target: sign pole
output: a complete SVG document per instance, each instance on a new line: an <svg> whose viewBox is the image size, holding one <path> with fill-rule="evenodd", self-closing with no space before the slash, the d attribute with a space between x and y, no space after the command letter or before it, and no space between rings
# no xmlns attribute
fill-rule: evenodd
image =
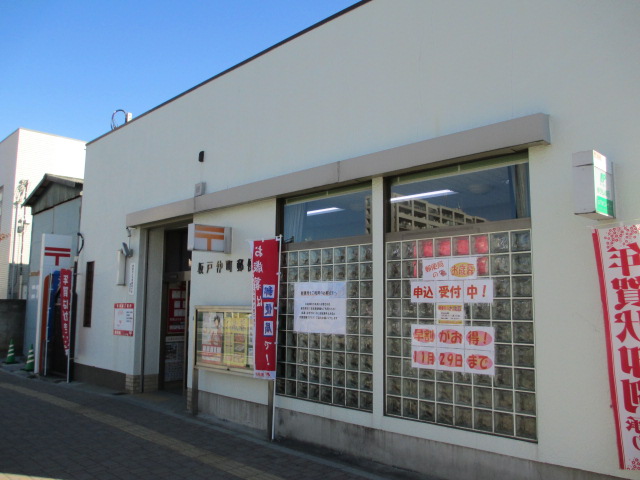
<svg viewBox="0 0 640 480"><path fill-rule="evenodd" d="M276 412L275 405L275 380L269 380L269 402L271 409L270 408L269 422L271 427L270 436L271 441L275 441L275 410Z"/></svg>
<svg viewBox="0 0 640 480"><path fill-rule="evenodd" d="M271 384L272 396L271 400L272 404L271 439L274 442L276 435L276 387L277 372L273 379L270 383ZM282 235L277 236L278 246L278 267L277 272L278 290L280 285L281 265L281 257ZM278 331L277 327L279 316L279 308L277 302L275 307L276 313L276 323L275 330ZM277 353L278 341L276 333L275 345ZM276 355L276 363L277 361L277 354ZM278 296L278 303L279 301L279 294Z"/></svg>

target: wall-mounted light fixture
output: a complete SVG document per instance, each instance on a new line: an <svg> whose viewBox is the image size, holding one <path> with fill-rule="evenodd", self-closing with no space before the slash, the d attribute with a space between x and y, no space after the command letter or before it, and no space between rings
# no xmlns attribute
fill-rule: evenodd
<svg viewBox="0 0 640 480"><path fill-rule="evenodd" d="M132 257L134 252L130 245L125 242L122 242L122 247L116 251L116 285L125 285L126 269L126 260ZM131 235L131 229L134 227L125 227L127 231L127 235L130 239Z"/></svg>

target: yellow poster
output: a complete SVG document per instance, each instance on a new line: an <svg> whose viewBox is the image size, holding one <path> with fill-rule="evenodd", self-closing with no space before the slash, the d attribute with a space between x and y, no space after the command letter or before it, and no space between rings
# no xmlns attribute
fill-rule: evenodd
<svg viewBox="0 0 640 480"><path fill-rule="evenodd" d="M246 316L240 317L235 315L226 317L224 327L224 364L234 367L245 367L248 363L248 348L249 320Z"/></svg>

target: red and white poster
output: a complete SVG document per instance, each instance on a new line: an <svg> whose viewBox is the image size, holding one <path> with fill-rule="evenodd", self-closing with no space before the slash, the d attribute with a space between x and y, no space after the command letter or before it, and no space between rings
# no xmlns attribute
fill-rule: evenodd
<svg viewBox="0 0 640 480"><path fill-rule="evenodd" d="M70 329L71 303L72 281L72 272L68 269L62 269L60 272L60 291L61 313L62 336L65 353L69 357L70 349Z"/></svg>
<svg viewBox="0 0 640 480"><path fill-rule="evenodd" d="M411 303L492 303L494 298L493 293L493 279L486 279L464 280L430 281L411 281Z"/></svg>
<svg viewBox="0 0 640 480"><path fill-rule="evenodd" d="M412 367L488 375L495 375L495 329L491 327L428 325L420 325L416 324L411 326L412 330Z"/></svg>
<svg viewBox="0 0 640 480"><path fill-rule="evenodd" d="M477 265L478 257L464 257L458 258L422 259L422 280L440 280L473 279L477 278L478 270Z"/></svg>
<svg viewBox="0 0 640 480"><path fill-rule="evenodd" d="M66 235L43 234L43 240L41 266L58 267L54 269L65 268L70 268L72 264L71 253L71 237Z"/></svg>
<svg viewBox="0 0 640 480"><path fill-rule="evenodd" d="M206 312L203 314L202 333L202 363L221 364L223 356L223 340L224 312Z"/></svg>
<svg viewBox="0 0 640 480"><path fill-rule="evenodd" d="M187 314L186 309L186 286L183 285L178 288L170 288L168 295L168 306L167 335L183 335L185 331L185 326Z"/></svg>
<svg viewBox="0 0 640 480"><path fill-rule="evenodd" d="M620 468L628 470L640 470L640 413L637 409L640 405L640 224L593 230L593 238L597 263L604 317L610 384L617 436Z"/></svg>
<svg viewBox="0 0 640 480"><path fill-rule="evenodd" d="M133 336L134 332L134 303L116 303L114 306L114 335L119 336Z"/></svg>
<svg viewBox="0 0 640 480"><path fill-rule="evenodd" d="M276 379L276 346L277 324L280 246L280 238L266 240L254 241L252 248L252 275L253 279L252 286L252 305L255 324L254 347L254 377L266 379Z"/></svg>

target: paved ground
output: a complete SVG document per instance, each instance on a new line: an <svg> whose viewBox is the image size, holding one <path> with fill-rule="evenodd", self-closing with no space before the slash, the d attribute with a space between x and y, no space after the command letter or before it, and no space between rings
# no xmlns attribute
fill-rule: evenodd
<svg viewBox="0 0 640 480"><path fill-rule="evenodd" d="M69 383L34 377L21 370L19 365L2 365L0 371L0 480L34 478L77 479L233 479L260 480L293 479L424 479L428 478L373 463L357 463L352 459L296 444L288 445L268 441L255 432L234 429L206 418L194 417L185 411L180 396L169 394L117 395L113 392L76 382Z"/></svg>

